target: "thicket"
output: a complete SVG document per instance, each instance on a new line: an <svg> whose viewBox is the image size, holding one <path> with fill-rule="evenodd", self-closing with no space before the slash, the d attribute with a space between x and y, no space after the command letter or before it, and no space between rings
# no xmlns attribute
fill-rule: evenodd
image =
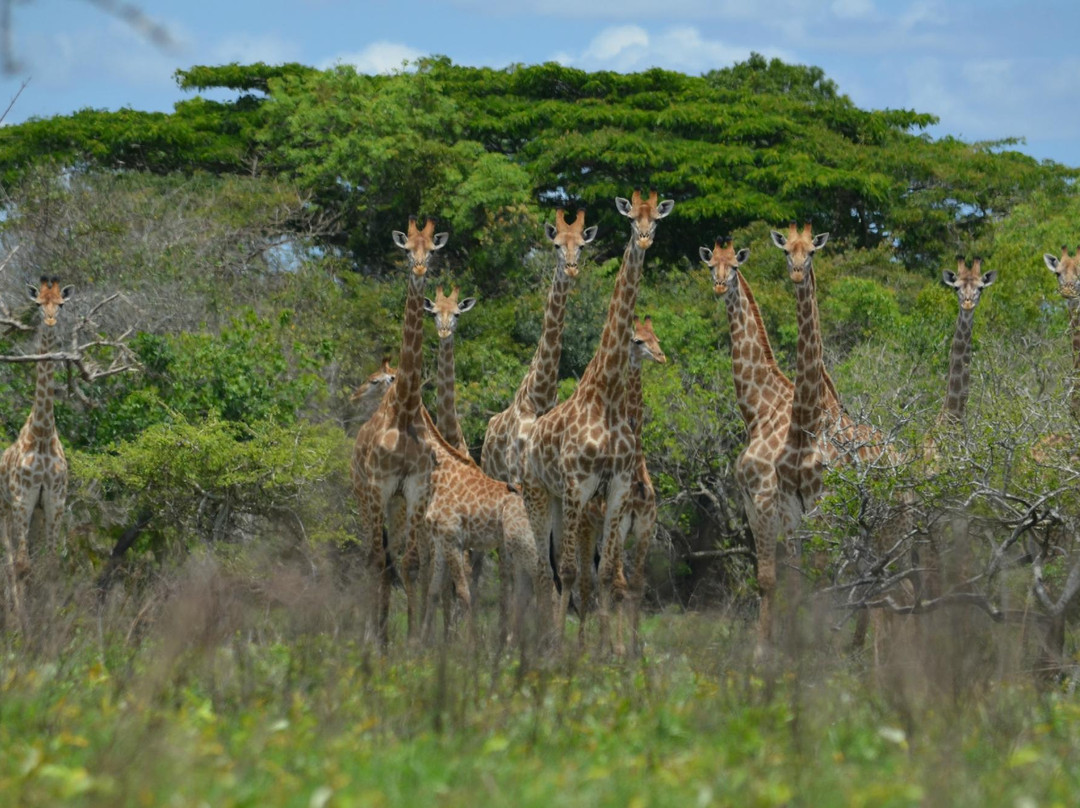
<svg viewBox="0 0 1080 808"><path fill-rule="evenodd" d="M937 280L956 254L978 255L1001 276L977 309L971 426L934 470L910 464L890 484L840 475L831 515L806 538L830 548L832 587L846 586L845 553L866 551L858 501L887 511L890 491L905 487L917 494L919 543L929 543L943 512L966 512L984 539L978 563L990 563L1003 536L1028 520L1008 565L1019 572L1008 597L1035 597L1031 574L1037 559L1047 587L1064 586L1075 551L1074 457L1061 448L1048 469L1021 456L1046 432L1074 435L1063 408L1070 361L1066 309L1040 256L1077 239L1076 169L1025 157L1008 140L974 144L923 135L933 116L908 110L859 110L820 70L754 58L698 78L656 69L639 74L590 73L556 65L466 68L439 57L421 60L412 73L366 77L345 66L322 72L298 65L196 67L176 73L181 89L235 89L234 101L182 100L171 114L88 110L0 129L0 182L4 193L0 248L17 251L0 282L5 301L17 301L25 278L54 273L77 288L76 308L117 290L125 296L104 325L118 333L129 327L143 371L106 380L58 403L58 420L73 466L69 543L99 566L137 525L128 558L150 568L201 543L249 545L268 535L339 545L354 532L345 475L353 422L347 396L399 343L405 284L390 236L412 213L437 216L451 237L429 285L456 283L481 302L462 320L456 343L459 408L468 442L478 452L488 417L508 404L536 344L553 257L541 230L556 206L582 207L601 229L571 296L560 375L565 396L594 351L627 231L612 198L652 186L677 202L650 251L638 311L651 315L669 363L645 371L645 452L663 504L651 591L659 602L743 601L752 592L753 546L731 471L744 434L732 392L726 316L696 258L698 247L726 234L752 251L745 268L782 365L791 370L796 339L794 300L780 253L769 245L768 230L795 217L833 235L816 262L827 362L850 409L884 428L914 458L940 406L956 302ZM7 406L0 419L12 438L29 408L33 378L24 365L0 368ZM997 572L966 587L999 607L1003 597ZM436 345L430 331L424 373L433 381ZM1010 512L1018 496L1038 505L1024 518Z"/></svg>

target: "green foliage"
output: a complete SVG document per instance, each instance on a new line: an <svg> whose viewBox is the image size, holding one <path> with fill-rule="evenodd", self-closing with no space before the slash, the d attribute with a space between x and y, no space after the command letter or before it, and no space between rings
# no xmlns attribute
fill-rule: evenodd
<svg viewBox="0 0 1080 808"><path fill-rule="evenodd" d="M470 264L485 292L495 289L506 268L502 261L526 253L540 205L588 206L605 233L623 231L611 199L636 187L654 187L679 201L678 215L666 226L672 237L652 251L670 263L720 221L729 233L754 221L807 220L856 246L897 245L897 254L908 268L934 269L943 256L990 239L992 225L1034 191L1061 198L1077 172L1010 151L1013 140L968 144L949 137L937 141L915 134L937 120L931 115L901 110L860 110L816 67L789 65L754 54L748 61L698 77L655 69L636 74L592 73L552 64L494 69L457 66L444 57L422 58L411 73L370 77L341 66L322 72L297 65L197 66L177 73L182 88L240 90L235 102L183 101L171 115L92 111L7 128L0 135L0 176L8 183L37 161L143 170L285 175L313 195L314 207L339 221L340 229L319 236L324 245L347 249L367 271L376 271L391 248L388 235L410 213L437 216L454 226L451 255Z"/></svg>
<svg viewBox="0 0 1080 808"><path fill-rule="evenodd" d="M145 427L133 440L112 444L106 452L94 453L70 452L72 476L78 483L75 508L84 514L98 509L97 495L103 496L114 511L119 503L135 511L147 511L154 516L142 544L157 551L187 546L194 538L217 539L231 535L230 522L245 514L278 521L304 541L344 540L348 535L348 511L343 506L349 441L336 426L264 422L244 424L211 416L194 424L179 418Z"/></svg>

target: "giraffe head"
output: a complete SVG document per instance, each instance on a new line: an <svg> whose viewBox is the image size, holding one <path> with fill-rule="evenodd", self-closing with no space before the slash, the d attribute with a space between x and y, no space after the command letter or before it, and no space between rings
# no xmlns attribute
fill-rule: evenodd
<svg viewBox="0 0 1080 808"><path fill-rule="evenodd" d="M983 289L996 281L997 271L991 271L984 274L981 270L981 258L976 257L969 269L963 256L957 256L957 271L944 270L942 274L943 284L956 289L961 309L965 311L972 311L978 303Z"/></svg>
<svg viewBox="0 0 1080 808"><path fill-rule="evenodd" d="M616 197L616 206L619 212L631 220L631 233L639 248L643 250L650 247L653 241L657 221L667 216L674 207L674 200L658 201L658 195L656 191L650 191L648 199L643 199L639 190L635 190L630 200L620 197Z"/></svg>
<svg viewBox="0 0 1080 808"><path fill-rule="evenodd" d="M411 271L420 277L426 273L429 259L433 252L444 247L448 240L448 233L434 233L435 221L429 218L422 229L416 228L416 216L410 216L407 234L400 231L393 231L392 236L395 244L406 251L409 258Z"/></svg>
<svg viewBox="0 0 1080 808"><path fill-rule="evenodd" d="M434 316L436 329L440 340L452 339L458 323L459 315L472 309L476 302L476 298L466 298L458 302L459 288L454 286L449 296L444 295L442 285L436 289L436 296L434 301L426 297L424 302L425 310Z"/></svg>
<svg viewBox="0 0 1080 808"><path fill-rule="evenodd" d="M581 248L586 244L592 242L596 235L597 229L596 225L585 229L585 211L579 209L573 223L569 225L565 218L564 209L556 209L555 224L545 223L545 235L556 247L560 266L570 278L577 277Z"/></svg>
<svg viewBox="0 0 1080 808"><path fill-rule="evenodd" d="M812 273L812 260L814 252L826 244L830 235L826 232L813 236L810 223L805 223L800 233L795 222L790 222L787 237L774 230L770 234L774 245L785 252L789 274L792 281L796 284L802 284Z"/></svg>
<svg viewBox="0 0 1080 808"><path fill-rule="evenodd" d="M1062 245L1060 259L1049 253L1044 254L1044 260L1048 268L1057 275L1059 292L1068 300L1075 301L1080 297L1080 247L1077 248L1077 252L1075 256L1070 257L1066 246Z"/></svg>
<svg viewBox="0 0 1080 808"><path fill-rule="evenodd" d="M51 327L55 326L60 309L70 298L73 290L73 286L60 287L58 278L54 277L49 278L43 276L37 286L28 283L29 295L31 300L41 307L44 325Z"/></svg>
<svg viewBox="0 0 1080 808"><path fill-rule="evenodd" d="M731 238L718 236L715 240L715 248L699 247L699 254L702 260L709 266L714 286L714 292L718 295L726 295L729 290L737 289L738 285L737 280L738 268L749 257L749 248L744 248L736 252Z"/></svg>
<svg viewBox="0 0 1080 808"><path fill-rule="evenodd" d="M391 367L388 358L384 358L380 369L369 376L365 382L350 396L350 402L357 405L359 422L363 423L369 420L375 412L396 378L396 369Z"/></svg>
<svg viewBox="0 0 1080 808"><path fill-rule="evenodd" d="M656 335L653 329L651 317L647 316L642 320L635 316L634 320L635 332L632 342L632 351L639 362L645 358L661 364L667 363L666 357L661 348Z"/></svg>

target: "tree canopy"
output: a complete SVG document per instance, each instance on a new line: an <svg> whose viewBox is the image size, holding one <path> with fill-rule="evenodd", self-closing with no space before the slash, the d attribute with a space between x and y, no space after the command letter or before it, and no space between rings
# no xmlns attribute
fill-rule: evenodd
<svg viewBox="0 0 1080 808"><path fill-rule="evenodd" d="M345 65L321 71L294 64L197 66L176 73L181 89L232 89L240 93L233 101L185 100L171 114L88 110L5 128L0 134L0 178L9 183L35 162L145 171L277 176L294 181L310 196L310 204L339 223L317 240L323 247L345 251L361 269L373 272L390 249L387 234L407 212L436 216L457 231L450 247L489 292L500 288L505 260L528 249L537 232L537 217L547 206L587 207L603 229L618 228L610 199L635 187L656 189L679 203L680 217L657 252L666 260L692 255L703 233L721 226L728 233L756 221L807 220L842 243L866 249L888 243L908 268L934 269L941 258L985 239L988 225L1034 190L1052 195L1066 192L1077 171L1011 151L1014 141L969 144L953 138L931 139L924 131L936 118L912 110L861 110L817 67L790 65L755 54L745 62L698 77L657 69L631 74L585 71L552 63L496 69L459 66L444 57L422 58L411 72L369 77Z"/></svg>

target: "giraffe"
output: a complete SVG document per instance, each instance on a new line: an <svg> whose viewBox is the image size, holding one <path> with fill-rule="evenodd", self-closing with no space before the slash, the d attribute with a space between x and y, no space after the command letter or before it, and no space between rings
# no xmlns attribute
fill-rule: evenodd
<svg viewBox="0 0 1080 808"><path fill-rule="evenodd" d="M435 300L425 299L425 310L433 315L439 340L436 410L439 432L446 441L468 457L469 449L462 433L456 409L455 387L454 336L460 314L470 311L476 303L476 298L466 298L458 302L459 288L453 287L449 296L443 295L443 288L438 286Z"/></svg>
<svg viewBox="0 0 1080 808"><path fill-rule="evenodd" d="M963 423L970 385L970 366L972 350L972 335L975 309L981 297L982 291L996 280L997 272L991 271L984 274L981 270L981 258L976 257L969 269L963 256L957 256L957 271L944 270L942 275L943 283L956 291L959 303L958 314L950 354L947 391L942 410L938 418L938 424L959 425Z"/></svg>
<svg viewBox="0 0 1080 808"><path fill-rule="evenodd" d="M874 463L884 456L887 464L897 465L900 458L877 429L854 422L843 409L831 378L825 370L812 259L815 252L828 242L828 232L813 236L809 222L800 231L792 221L787 237L776 231L771 231L772 242L785 253L789 275L796 288L798 331L796 371L790 419L775 465L778 495L766 510L756 515L762 524L762 538L755 533L761 606L758 629L758 656L771 640L773 598L776 585L776 541L797 533L803 516L814 508L824 491L823 473L825 466L851 462ZM866 612L860 612L855 631L854 645L860 645L866 630ZM906 529L908 516L906 509L890 531Z"/></svg>
<svg viewBox="0 0 1080 808"><path fill-rule="evenodd" d="M634 557L630 565L631 572L628 584L622 583L618 586L628 586L631 609L631 642L635 654L640 650L640 611L645 585L645 567L649 548L654 536L658 516L655 491L647 467L642 446L642 434L644 407L641 375L643 362L647 360L661 365L667 362L649 316L642 320L635 317L627 381L628 387L628 415L634 430L637 447L637 458L626 517L628 525L620 530L634 538ZM596 542L603 526L604 508L599 500L593 499L587 512L589 545L583 557L594 558ZM624 578L622 553L617 558L618 567L614 579ZM615 645L623 643L620 637Z"/></svg>
<svg viewBox="0 0 1080 808"><path fill-rule="evenodd" d="M1073 356L1073 373L1069 383L1070 411L1074 420L1080 424L1080 246L1074 256L1069 256L1067 246L1062 245L1060 258L1048 253L1044 255L1044 263L1057 276L1059 293L1066 299L1069 314Z"/></svg>
<svg viewBox="0 0 1080 808"><path fill-rule="evenodd" d="M15 442L0 456L0 525L5 537L10 588L10 604L17 619L25 629L24 590L31 567L29 545L32 519L37 508L41 508L44 548L56 548L67 491L68 469L63 448L56 430L54 411L54 361L37 361L35 395L31 411ZM61 308L71 297L73 286L61 287L57 278L42 277L37 286L29 285L29 298L41 309L41 322L38 329L39 354L49 354L57 348L56 327Z"/></svg>
<svg viewBox="0 0 1080 808"><path fill-rule="evenodd" d="M375 596L372 629L375 639L382 645L387 643L391 574L383 544L383 527L392 512L391 500L399 496L404 499L404 536L390 534L388 550L403 561L399 570L405 585L410 636L416 625L415 571L426 548L426 541L422 535L424 514L430 497L430 477L435 462L428 427L421 413L422 407L420 395L423 330L423 293L429 261L434 252L444 247L448 239L447 233L434 233L434 221L429 218L422 229L417 228L415 217L410 217L407 233L392 231L394 244L406 251L410 266L400 359L396 379L372 416L358 430L350 468L353 489L359 504L362 541L370 542L368 555L369 587Z"/></svg>
<svg viewBox="0 0 1080 808"><path fill-rule="evenodd" d="M934 426L925 436L922 447L923 459L933 469L938 463L938 432L963 427L970 388L970 370L974 314L984 289L996 280L997 271L981 273L981 257L976 257L969 268L963 255L957 255L957 271L942 270L942 282L955 290L958 300L958 313L950 353L946 393ZM951 526L951 540L945 538L945 525L937 524L930 529L926 555L923 559L922 593L932 599L940 595L945 578L955 581L964 580L970 542L967 536L967 514L954 513L947 523ZM951 571L945 564L945 547L951 548Z"/></svg>
<svg viewBox="0 0 1080 808"><path fill-rule="evenodd" d="M424 620L424 637L430 640L439 598L445 588L447 570L461 609L468 614L471 610L470 588L466 578L466 553L498 550L500 566L500 639L505 640L512 631L523 637L526 632L525 623L540 571L537 547L520 490L505 482L497 481L485 474L469 456L449 444L435 428L431 426L436 462L432 475L432 495L425 517L432 544L433 561ZM509 621L511 585L514 591L513 622Z"/></svg>
<svg viewBox="0 0 1080 808"><path fill-rule="evenodd" d="M732 366L737 404L747 430L747 443L735 461L735 477L755 542L758 584L761 592L759 635L768 640L771 623L772 596L775 585L775 544L781 534L780 485L777 467L791 422L794 385L777 364L752 289L738 268L750 257L747 247L735 252L730 238L718 237L712 250L701 246L700 257L710 268L715 293L723 297L730 327ZM792 531L798 524L789 520L786 532Z"/></svg>
<svg viewBox="0 0 1080 808"><path fill-rule="evenodd" d="M523 489L534 535L541 544L540 555L546 557L548 538L553 536L558 576L561 587L552 628L555 647L561 644L570 595L579 573L592 559L581 556L586 503L598 495L606 501L598 579L601 647L609 640L609 614L612 597L617 596L621 610L624 591L614 591L616 560L624 545L624 522L637 456L637 442L627 414L627 375L633 330L634 310L646 251L653 241L658 220L669 215L675 203L671 200L659 201L655 190L645 199L636 189L631 199L616 198L617 211L630 219L631 232L614 288L599 347L571 396L537 419L525 440L522 462ZM579 642L583 642L588 593L582 590ZM582 575L583 590L587 588L588 575ZM615 647L616 654L626 649Z"/></svg>
<svg viewBox="0 0 1080 808"><path fill-rule="evenodd" d="M422 633L429 640L433 631L438 596L443 592L447 571L455 594L464 611L470 611L471 597L465 578L464 551L498 549L502 572L500 606L500 637L505 640L511 630L525 636L528 605L535 591L534 584L540 574L536 545L521 494L503 482L498 482L485 475L467 454L450 444L432 423L426 409L422 408L421 415L428 427L436 462L431 476L432 494L425 517L433 547L433 559ZM396 372L384 358L382 367L365 381L350 398L359 405L359 418L364 421L374 413L394 382ZM514 592L512 623L509 615L511 578Z"/></svg>
<svg viewBox="0 0 1080 808"><path fill-rule="evenodd" d="M486 431L481 457L481 467L493 478L518 483L521 477L520 457L525 438L538 417L558 404L557 383L566 305L573 282L577 276L582 247L595 239L597 226L585 227L585 210L578 210L572 225L566 222L564 210L556 209L555 224L545 223L545 233L556 249L556 264L545 308L541 337L527 372L509 407L491 418Z"/></svg>

